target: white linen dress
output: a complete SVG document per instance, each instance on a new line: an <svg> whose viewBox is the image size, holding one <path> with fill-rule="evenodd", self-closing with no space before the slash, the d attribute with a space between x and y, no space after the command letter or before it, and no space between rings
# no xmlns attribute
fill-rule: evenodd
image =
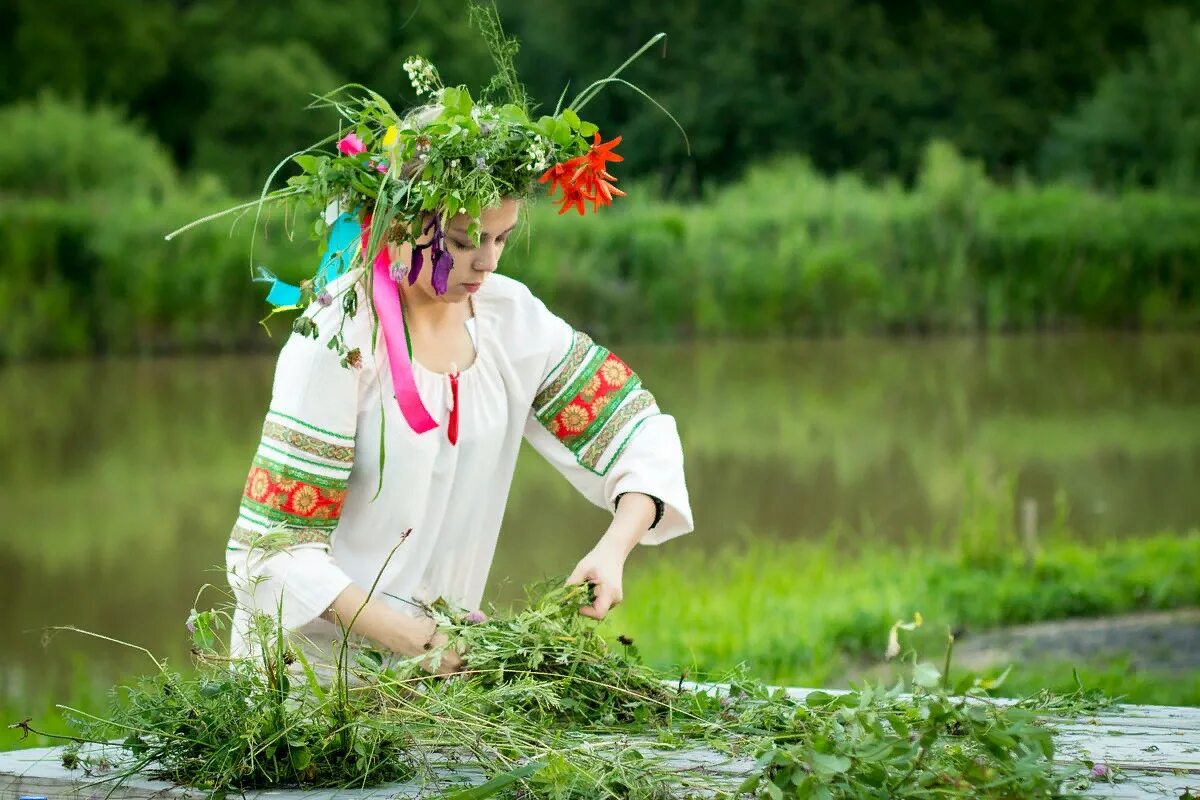
<svg viewBox="0 0 1200 800"><path fill-rule="evenodd" d="M293 333L279 355L270 405L227 550L228 579L237 599L231 647L234 656L252 653L249 631L251 609L280 615L285 629L322 649L342 638L337 627L319 617L352 581L367 590L378 579L375 595L408 614L419 613L402 597L425 604L439 597L468 610L479 606L494 553L522 436L589 500L611 510L622 492L641 492L662 501L662 517L639 541L655 545L693 529L675 419L659 410L652 395L621 360L552 313L518 281L493 273L473 297L476 360L458 376L459 436L453 445L445 432L453 403L449 376L412 363L419 395L440 427L416 435L395 402L383 333L379 332L372 347L372 310L356 269L327 286L335 301L326 306L314 302L305 313L318 326L316 339ZM345 367L328 340L338 334L362 355L359 367ZM350 316L343 302L346 291L357 294L357 311ZM260 546L281 538L285 546Z"/></svg>

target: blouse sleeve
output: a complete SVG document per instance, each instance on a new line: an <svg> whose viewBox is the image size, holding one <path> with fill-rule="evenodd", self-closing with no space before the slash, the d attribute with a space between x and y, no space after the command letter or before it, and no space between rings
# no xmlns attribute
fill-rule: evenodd
<svg viewBox="0 0 1200 800"><path fill-rule="evenodd" d="M280 352L274 378L271 402L244 488L228 548L228 577L240 606L273 615L279 611L285 629L296 629L319 617L353 580L331 558L330 547L339 520L354 459L359 380L359 368L341 364L345 356L329 346L330 338L339 334L349 347L354 343L342 320L341 302L307 315L317 325L315 337L294 332Z"/></svg>
<svg viewBox="0 0 1200 800"><path fill-rule="evenodd" d="M620 358L547 311L552 320L546 332L550 346L546 366L526 424L525 436L532 446L577 488L580 493L599 506L613 511L622 493L643 492L661 502L663 512L655 525L640 540L642 544L657 544L692 530L692 516L685 482L682 449L674 419L660 410L654 397L637 376Z"/></svg>

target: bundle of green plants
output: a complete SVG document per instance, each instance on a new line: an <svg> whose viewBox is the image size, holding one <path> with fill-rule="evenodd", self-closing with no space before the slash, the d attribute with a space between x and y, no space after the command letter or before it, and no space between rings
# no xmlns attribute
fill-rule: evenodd
<svg viewBox="0 0 1200 800"><path fill-rule="evenodd" d="M206 789L215 797L250 789L289 786L360 787L395 781L421 787L424 798L585 798L752 797L773 798L1060 797L1087 779L1086 765L1056 765L1053 737L1041 716L1090 710L1103 700L1081 691L1067 697L1044 694L1015 705L987 699L995 683L965 672L952 676L949 650L940 668L910 656L911 681L890 688L871 687L840 694L772 689L740 668L717 683L697 684L643 666L634 643L623 636L611 645L577 610L587 600L588 586L536 588L524 609L487 618L437 603L427 609L467 660L465 671L448 679L430 676L428 655L397 661L368 650L344 649L331 679L322 680L303 649L265 616L257 628L262 648L258 657L231 661L218 653L217 638L223 616L211 611L191 619L198 663L195 675L184 678L156 660L157 674L115 692L111 712L103 718L73 712L79 735L65 757L70 765L96 766L97 755L80 744L118 740L128 755L119 761L107 756L111 778L141 772ZM896 643L920 622L894 626Z"/></svg>
<svg viewBox="0 0 1200 800"><path fill-rule="evenodd" d="M591 621L577 613L577 608L590 601L589 587L542 584L528 588L526 604L522 612L486 618L478 612L464 613L440 604L431 609L440 626L469 655L467 680L447 682L444 690L455 696L455 702L482 703L481 712L502 711L569 723L576 722L605 725L651 721L665 717L671 708L672 695L664 684L662 674L641 664L634 641L622 635L611 647ZM408 661L403 668L410 681L417 667Z"/></svg>

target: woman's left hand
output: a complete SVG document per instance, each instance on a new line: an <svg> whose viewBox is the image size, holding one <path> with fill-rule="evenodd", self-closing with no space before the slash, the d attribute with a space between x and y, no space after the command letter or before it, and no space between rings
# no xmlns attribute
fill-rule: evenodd
<svg viewBox="0 0 1200 800"><path fill-rule="evenodd" d="M595 599L593 604L581 607L579 611L582 615L602 621L608 612L622 601L622 582L624 562L627 554L622 548L601 540L578 564L567 580L567 585L588 582L595 586Z"/></svg>
<svg viewBox="0 0 1200 800"><path fill-rule="evenodd" d="M645 494L630 492L619 498L612 522L603 537L578 564L567 580L567 585L589 582L595 586L595 598L593 603L580 608L580 614L602 621L610 609L622 602L622 577L625 560L654 520L654 502Z"/></svg>

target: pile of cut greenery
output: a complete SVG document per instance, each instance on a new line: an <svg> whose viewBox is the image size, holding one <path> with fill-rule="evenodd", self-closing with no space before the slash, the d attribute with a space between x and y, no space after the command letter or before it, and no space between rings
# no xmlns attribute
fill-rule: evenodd
<svg viewBox="0 0 1200 800"><path fill-rule="evenodd" d="M419 659L392 661L375 652L346 648L331 680L319 681L315 667L266 617L260 621L261 657L230 662L215 650L222 614L207 612L193 617L198 668L187 678L159 664L158 674L117 690L107 719L73 713L80 743L121 741L126 752L112 778L139 772L206 789L216 798L250 789L287 786L349 788L403 781L422 788L421 796L467 799L745 797L779 798L1060 797L1084 782L1085 767L1056 766L1051 732L1038 717L1089 710L1106 701L1082 691L1068 697L1039 696L1016 704L989 701L986 681L966 673L950 681L950 648L941 669L913 658L910 686L870 687L840 695L816 691L803 697L766 686L740 671L715 684L692 684L641 665L634 643L623 636L611 646L577 610L588 598L588 586L535 586L524 609L483 620L439 604L427 609L467 655L467 672L448 679L430 677ZM77 744L66 752L67 763L95 767L97 755Z"/></svg>

